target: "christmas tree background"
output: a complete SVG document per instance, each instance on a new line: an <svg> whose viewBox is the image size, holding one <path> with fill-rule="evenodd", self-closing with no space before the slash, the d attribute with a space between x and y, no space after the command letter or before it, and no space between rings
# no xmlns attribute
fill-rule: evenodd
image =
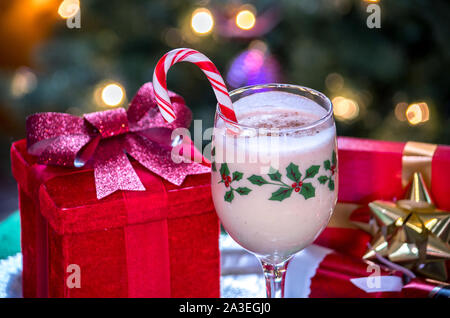
<svg viewBox="0 0 450 318"><path fill-rule="evenodd" d="M218 1L79 0L80 28L69 28L61 15L62 0L3 0L0 5L0 178L2 182L0 200L5 203L5 209L16 208L15 184L10 174L9 151L11 142L25 136L25 119L28 114L46 111L68 112L76 115L109 108L101 98L102 91L109 83L117 84L124 96L116 106L126 106L141 85L151 80L156 61L167 51L176 47L190 47L199 50L211 58L225 77L230 88L265 82L282 82L298 84L322 91L334 101L338 135L400 141L412 140L450 145L450 5L449 1L403 0L360 1L348 0ZM170 70L167 86L183 96L193 111L195 119L203 119L203 130L213 125L215 97L204 75L193 65L182 63ZM381 9L381 28L369 28L367 7L375 2ZM204 21L195 21L194 15L205 11L214 22L211 30L202 35L196 28L205 28ZM253 27L251 16L237 24L236 16L247 9L256 18Z"/></svg>

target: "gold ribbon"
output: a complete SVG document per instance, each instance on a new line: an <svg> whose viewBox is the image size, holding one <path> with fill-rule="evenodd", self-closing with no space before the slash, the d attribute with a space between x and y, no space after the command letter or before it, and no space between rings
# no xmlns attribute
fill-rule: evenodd
<svg viewBox="0 0 450 318"><path fill-rule="evenodd" d="M327 226L329 227L338 228L343 228L356 229L358 228L354 223L350 221L350 216L356 209L360 207L361 206L357 204L347 203L338 203Z"/></svg>
<svg viewBox="0 0 450 318"><path fill-rule="evenodd" d="M431 189L431 180L432 172L431 174L432 160L433 156L437 148L437 145L433 144L414 142L407 142L403 150L402 163L402 184L405 188L410 182L412 177L415 172L420 172L422 175L427 186Z"/></svg>
<svg viewBox="0 0 450 318"><path fill-rule="evenodd" d="M377 255L388 258L389 260L430 278L441 281L445 281L449 278L446 269L446 260L450 260L450 247L448 243L450 236L450 214L436 208L427 187L431 187L432 169L432 159L438 145L414 142L407 142L404 147L402 159L402 184L404 188L410 185L405 197L394 202L376 200L368 204L376 226L372 229L366 225L354 223L360 228L373 235L371 246L362 259L375 259Z"/></svg>

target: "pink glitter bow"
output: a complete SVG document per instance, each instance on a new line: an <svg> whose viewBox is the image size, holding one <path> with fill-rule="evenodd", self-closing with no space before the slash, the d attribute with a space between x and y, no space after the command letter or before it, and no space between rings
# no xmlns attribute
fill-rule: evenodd
<svg viewBox="0 0 450 318"><path fill-rule="evenodd" d="M28 117L26 123L28 152L38 157L39 164L75 167L92 166L94 170L97 198L100 199L118 190L146 191L128 158L127 153L146 168L172 183L180 186L187 175L198 174L208 172L210 168L194 162L187 163L178 159L176 164L172 158L179 154L171 154L172 146L171 134L174 128L188 127L192 117L190 110L186 106L182 97L171 92L170 97L177 115L175 121L168 123L164 120L157 107L152 84L147 83L141 87L131 103L128 110L121 108L86 114L81 118L68 114L51 112L34 114Z"/></svg>

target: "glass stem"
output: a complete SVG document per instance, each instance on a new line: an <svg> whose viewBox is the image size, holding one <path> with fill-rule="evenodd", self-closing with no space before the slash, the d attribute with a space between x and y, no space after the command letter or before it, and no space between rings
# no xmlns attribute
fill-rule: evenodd
<svg viewBox="0 0 450 318"><path fill-rule="evenodd" d="M278 264L272 264L268 263L261 259L260 259L265 277L266 285L267 298L284 298L285 279L287 267L290 259Z"/></svg>

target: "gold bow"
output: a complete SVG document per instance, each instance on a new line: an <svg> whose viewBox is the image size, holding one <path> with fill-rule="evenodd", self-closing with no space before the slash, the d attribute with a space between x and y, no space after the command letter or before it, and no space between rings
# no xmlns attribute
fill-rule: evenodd
<svg viewBox="0 0 450 318"><path fill-rule="evenodd" d="M354 221L355 225L373 235L371 247L362 258L371 260L376 258L376 253L415 272L436 280L447 281L448 278L445 261L450 259L450 245L448 244L450 236L450 212L437 209L432 200L421 173L416 172L413 176L412 182L405 199L399 200L395 203L387 201L375 201L368 204L375 221L368 224Z"/></svg>

